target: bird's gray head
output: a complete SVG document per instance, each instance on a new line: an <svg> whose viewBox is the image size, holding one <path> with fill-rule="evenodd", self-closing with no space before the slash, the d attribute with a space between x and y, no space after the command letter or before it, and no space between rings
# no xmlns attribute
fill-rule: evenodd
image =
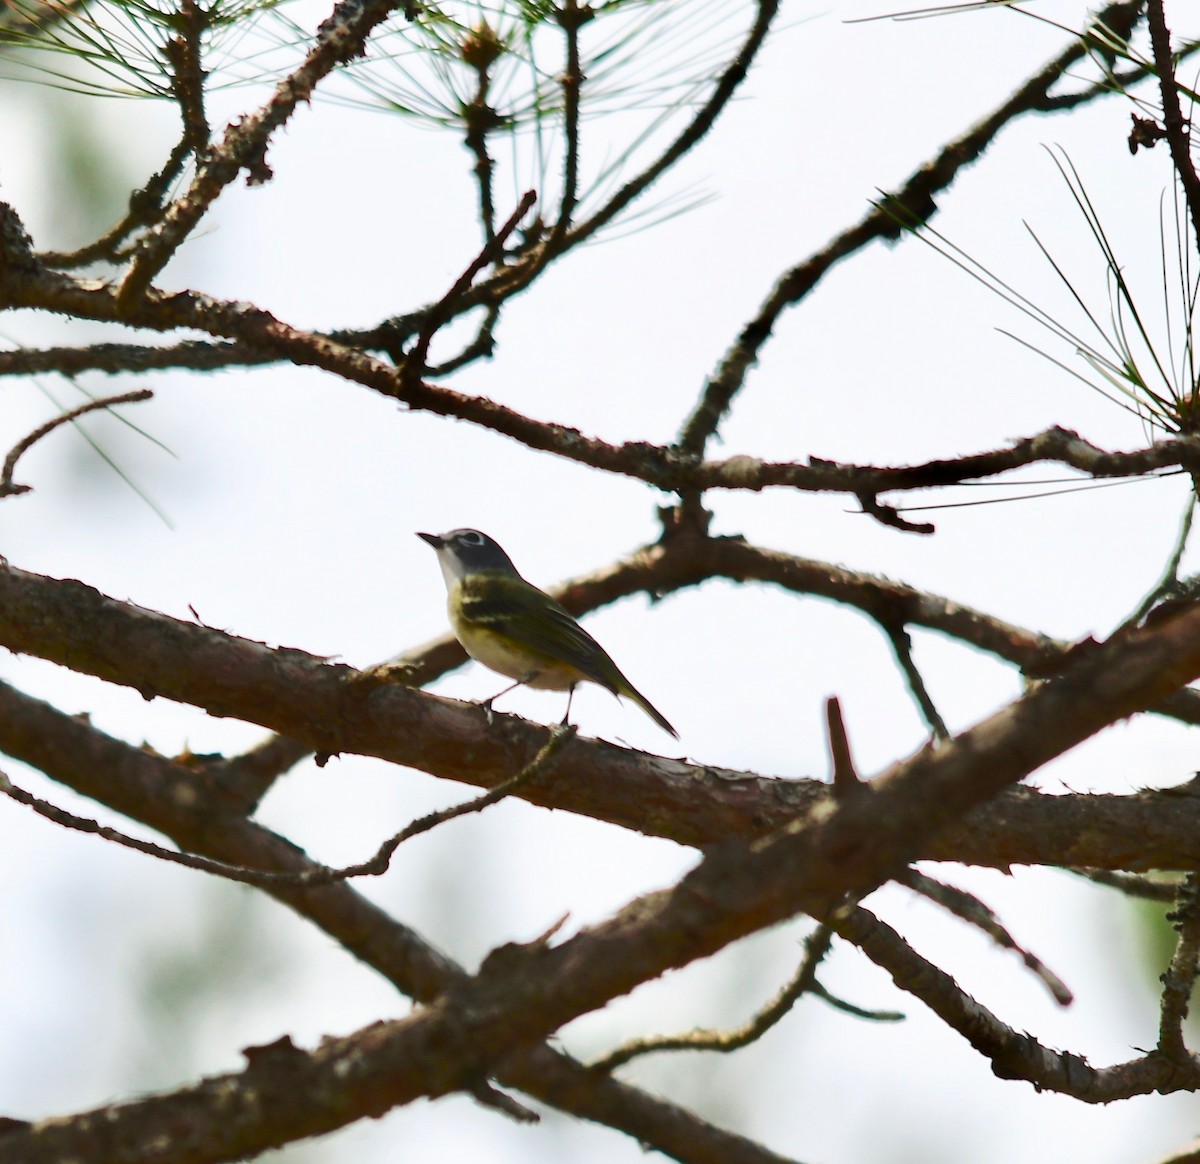
<svg viewBox="0 0 1200 1164"><path fill-rule="evenodd" d="M435 549L448 583L453 579L460 579L466 574L481 571L499 571L516 574L516 569L506 552L489 536L477 530L462 527L440 535L419 532L417 536Z"/></svg>

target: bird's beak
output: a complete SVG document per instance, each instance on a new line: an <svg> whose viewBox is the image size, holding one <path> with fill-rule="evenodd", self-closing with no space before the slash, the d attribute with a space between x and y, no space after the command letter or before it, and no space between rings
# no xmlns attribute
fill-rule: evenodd
<svg viewBox="0 0 1200 1164"><path fill-rule="evenodd" d="M443 537L439 535L422 532L417 532L416 536L420 538L436 550L440 550L445 544Z"/></svg>

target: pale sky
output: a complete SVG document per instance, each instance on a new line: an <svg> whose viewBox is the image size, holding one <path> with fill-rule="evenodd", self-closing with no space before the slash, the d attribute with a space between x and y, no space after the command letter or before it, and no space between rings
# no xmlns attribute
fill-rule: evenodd
<svg viewBox="0 0 1200 1164"><path fill-rule="evenodd" d="M4 555L20 568L84 580L113 596L245 636L367 666L445 630L443 585L433 556L412 532L474 525L495 536L530 580L545 586L599 566L656 536L660 495L458 423L418 414L314 371L281 368L145 378L158 397L130 416L177 453L178 460L106 423L91 428L171 518L170 530L69 431L46 439L21 464L33 492L0 507ZM451 383L609 440L670 441L709 373L780 273L860 218L879 189L899 182L1063 46L1063 31L1002 9L905 22L848 23L888 7L857 3L791 6L731 111L660 191L709 193L707 204L659 225L583 248L505 311L496 355ZM323 936L255 893L60 830L13 804L0 804L0 866L19 891L2 899L0 1110L15 1117L56 1115L240 1066L239 1048L289 1035L302 1046L406 1011L407 1001ZM982 450L1060 423L1109 448L1134 448L1147 438L1139 422L997 330L1050 347L1047 336L930 249L912 240L853 256L782 320L710 453L898 464ZM994 1079L986 1062L851 949L837 944L821 980L860 1006L906 1011L904 1024L872 1026L807 1000L762 1042L732 1057L654 1056L629 1076L806 1163L958 1162L968 1141L973 1164L1064 1159L1144 1164L1198 1132L1195 1096L1154 1097L1098 1108ZM161 281L258 304L299 326L364 326L437 298L475 254L468 152L446 135L318 98L272 144L273 183L231 187ZM926 732L880 631L854 612L781 592L714 582L651 606L640 596L588 617L587 626L682 734L678 747L636 709L593 687L576 694L573 717L584 733L770 776L826 776L823 699L840 696L861 771L872 774L921 745ZM927 539L879 526L844 499L783 492L708 496L715 531L905 581L1053 636L1101 635L1120 622L1156 580L1170 552L1187 488L1176 480L930 514L939 531ZM389 875L361 889L471 968L492 946L537 935L565 912L573 930L676 878L696 854L568 815L509 802L404 846ZM1118 896L1055 873L930 869L979 893L1078 996L1064 1013L1019 965L956 921L894 889L869 903L1007 1023L1106 1066L1155 1041L1157 965L1143 963L1135 914ZM1152 310L1161 303L1159 204L1170 183L1165 150L1128 155L1129 103L1114 98L1075 115L1019 120L940 198L936 229L1039 303L1065 312L1063 292L1023 224L1027 223L1106 314L1105 270L1046 147L1067 151ZM526 1129L458 1098L404 1108L284 1159L535 1161L618 1164L645 1159L635 1142L554 1116ZM81 241L54 167L51 126L84 116L116 171L140 182L173 142L173 113L141 102L40 101L32 90L4 83L2 188L44 248ZM260 817L330 865L361 859L412 817L468 796L469 789L369 760L345 757L283 778ZM774 994L799 959L804 923L791 923L573 1024L562 1042L585 1057L636 1034L740 1023ZM110 732L168 753L241 750L264 733L28 660L1 658L0 675ZM1149 718L1118 726L1031 778L1041 788L1119 792L1186 781L1197 766L1195 734ZM915 631L917 660L951 729L967 727L1020 692L1019 675L957 644ZM54 411L32 383L6 384L5 448ZM5 321L5 335L31 345L114 337L28 316ZM446 696L480 699L502 684L474 664L435 685ZM75 811L130 826L12 763L13 779ZM517 692L499 708L550 723L562 714L561 695ZM621 142L601 119L586 126L584 165L604 164ZM258 89L230 89L214 100L213 125L262 100ZM1078 28L1083 4L1030 4L1030 10ZM531 176L497 180L501 217ZM90 391L124 391L143 382L92 377ZM295 5L296 18L312 26L321 6Z"/></svg>

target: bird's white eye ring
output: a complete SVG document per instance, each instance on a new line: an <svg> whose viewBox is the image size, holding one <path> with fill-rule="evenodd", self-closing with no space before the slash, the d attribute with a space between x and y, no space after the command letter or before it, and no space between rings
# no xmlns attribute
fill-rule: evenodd
<svg viewBox="0 0 1200 1164"><path fill-rule="evenodd" d="M460 534L458 539L461 543L476 546L483 546L485 539L481 533L471 530L467 530Z"/></svg>

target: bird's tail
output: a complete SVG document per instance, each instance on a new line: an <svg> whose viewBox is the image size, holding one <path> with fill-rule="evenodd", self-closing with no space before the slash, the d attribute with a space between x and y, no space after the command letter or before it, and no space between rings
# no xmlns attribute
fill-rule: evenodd
<svg viewBox="0 0 1200 1164"><path fill-rule="evenodd" d="M626 680L621 686L618 693L634 702L645 711L648 716L652 719L662 728L678 740L679 734L664 716L639 692Z"/></svg>

